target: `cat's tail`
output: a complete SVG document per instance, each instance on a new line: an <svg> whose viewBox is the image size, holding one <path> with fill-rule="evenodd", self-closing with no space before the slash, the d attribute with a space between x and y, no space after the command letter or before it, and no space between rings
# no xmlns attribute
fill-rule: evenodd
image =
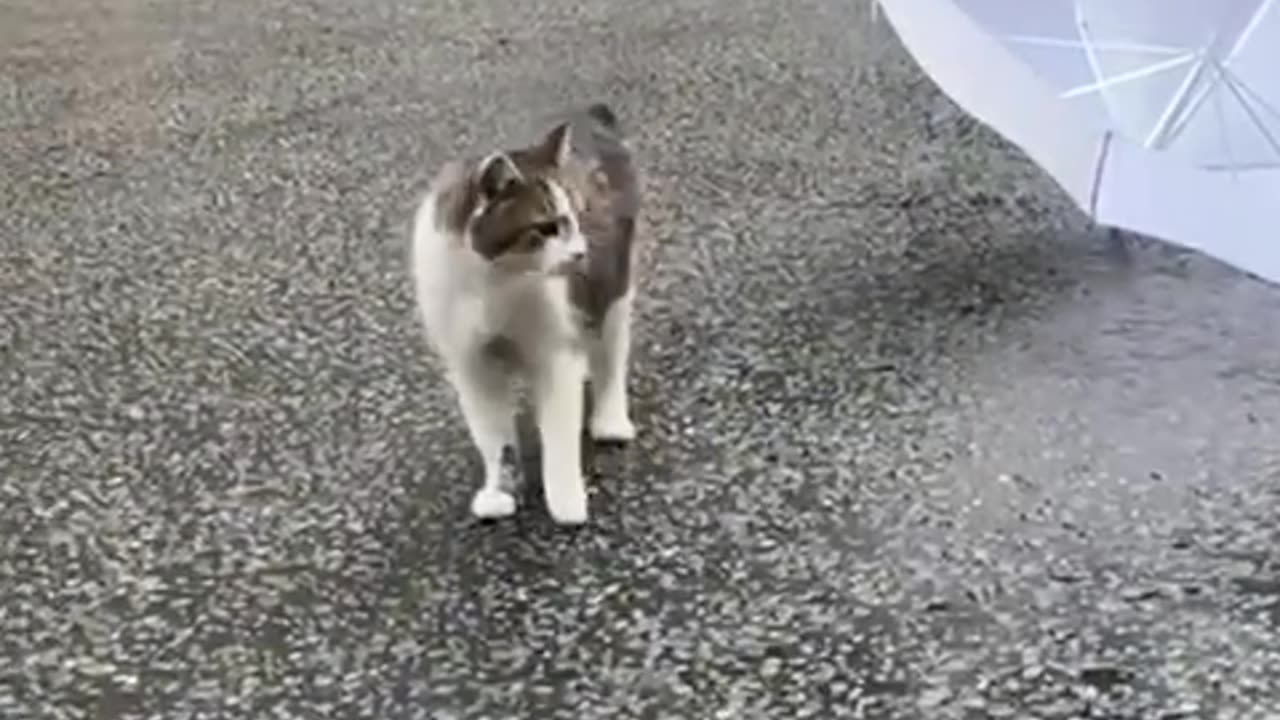
<svg viewBox="0 0 1280 720"><path fill-rule="evenodd" d="M594 119L603 126L617 134L621 135L621 130L617 116L610 106L602 102L597 102L588 106L586 110L587 115Z"/></svg>
<svg viewBox="0 0 1280 720"><path fill-rule="evenodd" d="M627 144L617 114L609 105L603 102L596 102L586 107L584 114L588 126L582 136L591 153L595 155L615 194L614 214L620 219L632 224L639 213L640 199L639 179L631 151Z"/></svg>

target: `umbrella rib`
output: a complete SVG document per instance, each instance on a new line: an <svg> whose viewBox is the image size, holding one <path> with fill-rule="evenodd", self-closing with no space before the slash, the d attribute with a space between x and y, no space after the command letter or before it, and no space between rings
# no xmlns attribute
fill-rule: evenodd
<svg viewBox="0 0 1280 720"><path fill-rule="evenodd" d="M1277 110L1269 101L1250 85L1246 83L1228 70L1224 70L1229 74L1230 78L1241 91L1251 99L1254 103L1280 122L1280 110Z"/></svg>
<svg viewBox="0 0 1280 720"><path fill-rule="evenodd" d="M1232 149L1222 100L1220 93L1214 93L1214 108L1217 119L1221 145L1228 162L1228 166L1234 178L1238 172L1239 164ZM1221 66L1213 60L1214 69L1225 84L1230 84L1223 75Z"/></svg>
<svg viewBox="0 0 1280 720"><path fill-rule="evenodd" d="M1072 88L1062 93L1061 97L1065 99L1072 98L1106 89L1118 85L1142 79L1186 64L1195 60L1199 53L1195 52L1184 52L1183 55L1135 70L1104 78L1095 57L1091 62L1094 67L1094 71L1099 80L1093 83Z"/></svg>
<svg viewBox="0 0 1280 720"><path fill-rule="evenodd" d="M1092 41L1091 33L1080 2L1076 0L1074 6L1077 29L1087 61L1093 74L1095 82L1104 82L1104 73ZM1067 94L1062 97L1069 97Z"/></svg>
<svg viewBox="0 0 1280 720"><path fill-rule="evenodd" d="M1207 82L1201 85L1195 96L1187 105L1184 111L1180 114L1162 139L1166 147L1180 136L1196 115L1205 101L1209 98L1215 85L1211 82Z"/></svg>
<svg viewBox="0 0 1280 720"><path fill-rule="evenodd" d="M1244 162L1234 165L1230 165L1222 163L1207 163L1200 165L1200 168L1207 171L1220 172L1226 171L1232 173L1253 171L1272 170L1280 169L1280 161L1263 161L1259 162Z"/></svg>
<svg viewBox="0 0 1280 720"><path fill-rule="evenodd" d="M1237 99L1255 126L1270 146L1277 157L1280 157L1280 143L1267 127L1250 100L1238 85L1235 76L1220 65L1215 62L1214 67L1226 86Z"/></svg>
<svg viewBox="0 0 1280 720"><path fill-rule="evenodd" d="M1163 148L1170 141L1177 137L1170 132L1182 115L1191 109L1195 103L1188 101L1205 71L1208 60L1203 51L1198 56L1192 68L1187 74L1176 93L1172 101L1168 104L1145 141L1147 147Z"/></svg>
<svg viewBox="0 0 1280 720"><path fill-rule="evenodd" d="M1270 12L1275 0L1262 0L1238 37L1224 63L1229 64L1242 50L1263 19Z"/></svg>
<svg viewBox="0 0 1280 720"><path fill-rule="evenodd" d="M1102 42L1094 42L1092 47L1105 52L1129 52L1137 54L1147 54L1165 56L1178 55L1185 52L1184 48L1165 46L1130 43ZM1084 49L1085 43L1077 40L1020 34L1003 36L1010 42L1019 44L1075 50Z"/></svg>

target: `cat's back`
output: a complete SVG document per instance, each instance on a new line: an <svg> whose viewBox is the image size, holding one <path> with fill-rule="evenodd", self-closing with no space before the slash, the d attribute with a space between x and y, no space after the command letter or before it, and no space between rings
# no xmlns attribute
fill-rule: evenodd
<svg viewBox="0 0 1280 720"><path fill-rule="evenodd" d="M586 203L585 214L605 216L612 221L628 220L634 222L641 211L640 180L636 159L615 113L606 105L598 102L573 117L573 158L580 167L572 181Z"/></svg>
<svg viewBox="0 0 1280 720"><path fill-rule="evenodd" d="M567 162L555 170L555 178L569 193L589 248L586 264L575 268L570 277L570 289L574 305L585 311L591 323L598 323L613 303L630 292L636 280L641 203L641 175L636 157L617 115L607 104L597 103L573 112L567 119L570 125L571 151Z"/></svg>

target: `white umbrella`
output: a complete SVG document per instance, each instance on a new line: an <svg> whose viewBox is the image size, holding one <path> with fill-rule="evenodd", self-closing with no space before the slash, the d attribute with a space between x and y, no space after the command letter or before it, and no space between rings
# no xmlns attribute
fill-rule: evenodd
<svg viewBox="0 0 1280 720"><path fill-rule="evenodd" d="M1272 0L879 0L880 7L915 60L958 105L1018 146L1041 167L1099 224L1156 237L1204 252L1270 281L1280 282L1280 3Z"/></svg>

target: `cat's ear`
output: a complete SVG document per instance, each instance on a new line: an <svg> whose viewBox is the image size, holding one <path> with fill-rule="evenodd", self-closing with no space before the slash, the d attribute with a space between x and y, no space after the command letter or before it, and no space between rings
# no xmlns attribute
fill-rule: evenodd
<svg viewBox="0 0 1280 720"><path fill-rule="evenodd" d="M563 122L552 128L543 139L539 149L540 154L547 163L556 167L563 167L570 157L572 139L571 127L568 122Z"/></svg>
<svg viewBox="0 0 1280 720"><path fill-rule="evenodd" d="M480 193L486 200L490 200L498 195L511 184L522 181L521 174L510 157L503 153L493 153L482 160L478 167L477 174Z"/></svg>

